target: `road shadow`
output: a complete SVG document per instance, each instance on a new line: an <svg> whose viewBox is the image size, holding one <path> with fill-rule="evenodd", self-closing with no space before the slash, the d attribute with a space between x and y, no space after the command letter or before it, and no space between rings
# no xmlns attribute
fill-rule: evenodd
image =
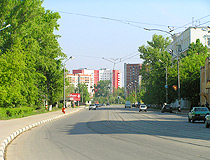
<svg viewBox="0 0 210 160"><path fill-rule="evenodd" d="M129 134L148 135L162 137L171 137L184 138L193 139L206 140L210 140L209 132L210 130L206 128L205 129L204 123L199 122L195 123L183 123L183 121L173 121L172 119L170 120L157 121L149 120L127 121L94 121L78 123L74 126L71 126L71 129L68 129L63 132L67 132L70 135L79 135L84 134L82 135L91 134ZM199 127L202 125L204 127ZM182 131L185 130L184 132Z"/></svg>

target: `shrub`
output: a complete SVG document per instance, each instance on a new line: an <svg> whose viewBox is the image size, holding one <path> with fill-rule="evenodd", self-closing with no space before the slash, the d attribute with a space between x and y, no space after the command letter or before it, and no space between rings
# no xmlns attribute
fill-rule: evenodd
<svg viewBox="0 0 210 160"><path fill-rule="evenodd" d="M34 111L34 108L30 107L22 107L20 108L0 108L0 118L3 119L8 118L12 118L23 117L30 114Z"/></svg>

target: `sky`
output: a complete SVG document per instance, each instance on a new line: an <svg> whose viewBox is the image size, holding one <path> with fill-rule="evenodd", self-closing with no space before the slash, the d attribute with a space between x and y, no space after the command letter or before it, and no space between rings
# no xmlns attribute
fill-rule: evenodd
<svg viewBox="0 0 210 160"><path fill-rule="evenodd" d="M174 28L173 33L178 33L183 31L190 26L210 26L210 1L208 0L178 0L174 1L166 0L44 0L43 6L47 10L51 10L54 12L59 12L61 19L58 20L59 30L54 33L61 36L58 40L63 52L69 57L72 56L76 58L68 61L66 67L70 72L74 69L85 68L97 70L101 68L104 68L121 70L122 74L124 73L124 63L134 64L143 62L139 56L138 48L143 45L147 45L147 41L151 41L154 34L161 35L170 37L170 35L164 32L160 32L156 30L150 31L145 30L144 28L157 29L165 31L169 31L169 28ZM115 69L114 66L114 62L116 62Z"/></svg>

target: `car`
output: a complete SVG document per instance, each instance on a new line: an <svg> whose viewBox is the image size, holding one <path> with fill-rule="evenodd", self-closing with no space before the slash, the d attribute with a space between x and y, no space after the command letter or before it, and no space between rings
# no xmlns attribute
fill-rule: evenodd
<svg viewBox="0 0 210 160"><path fill-rule="evenodd" d="M210 124L210 115L206 115L205 118L205 124L206 128L209 128Z"/></svg>
<svg viewBox="0 0 210 160"><path fill-rule="evenodd" d="M91 104L89 107L89 110L96 110L96 108L97 108L95 104Z"/></svg>
<svg viewBox="0 0 210 160"><path fill-rule="evenodd" d="M164 104L162 108L161 107L161 112L164 113L164 112L168 112L172 113L172 106L169 104Z"/></svg>
<svg viewBox="0 0 210 160"><path fill-rule="evenodd" d="M209 116L210 112L207 107L193 107L192 109L188 114L188 122L191 122L192 120L193 124L196 120L201 120L205 121L206 114L207 116L208 114Z"/></svg>
<svg viewBox="0 0 210 160"><path fill-rule="evenodd" d="M130 101L126 101L125 104L125 108L128 108L126 107L131 108L131 102Z"/></svg>
<svg viewBox="0 0 210 160"><path fill-rule="evenodd" d="M139 107L139 112L142 111L148 112L147 111L147 106L145 104L141 104Z"/></svg>
<svg viewBox="0 0 210 160"><path fill-rule="evenodd" d="M100 107L100 104L95 104L96 108Z"/></svg>
<svg viewBox="0 0 210 160"><path fill-rule="evenodd" d="M136 104L134 103L133 102L132 107L136 107Z"/></svg>

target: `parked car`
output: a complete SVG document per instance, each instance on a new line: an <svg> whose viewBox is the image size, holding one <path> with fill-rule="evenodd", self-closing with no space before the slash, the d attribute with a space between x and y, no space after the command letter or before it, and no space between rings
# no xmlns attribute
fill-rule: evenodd
<svg viewBox="0 0 210 160"><path fill-rule="evenodd" d="M191 112L188 113L188 122L192 122L191 121L193 122L197 120L201 120L205 121L205 116L209 114L210 114L210 112L207 107L193 107L193 110L192 108Z"/></svg>
<svg viewBox="0 0 210 160"><path fill-rule="evenodd" d="M100 104L95 104L96 108L100 107Z"/></svg>
<svg viewBox="0 0 210 160"><path fill-rule="evenodd" d="M126 107L131 108L131 102L130 101L126 101L125 104L125 108L128 108Z"/></svg>
<svg viewBox="0 0 210 160"><path fill-rule="evenodd" d="M148 112L147 111L147 106L145 104L141 104L139 107L139 112L142 111Z"/></svg>
<svg viewBox="0 0 210 160"><path fill-rule="evenodd" d="M206 128L209 128L210 124L210 115L206 115L205 118L205 124Z"/></svg>
<svg viewBox="0 0 210 160"><path fill-rule="evenodd" d="M172 106L169 104L164 104L162 108L161 107L161 112L164 113L164 112L168 112L172 113Z"/></svg>
<svg viewBox="0 0 210 160"><path fill-rule="evenodd" d="M133 102L132 107L136 107L136 104L134 103Z"/></svg>
<svg viewBox="0 0 210 160"><path fill-rule="evenodd" d="M96 110L96 108L97 108L95 104L91 104L89 107L89 110Z"/></svg>

